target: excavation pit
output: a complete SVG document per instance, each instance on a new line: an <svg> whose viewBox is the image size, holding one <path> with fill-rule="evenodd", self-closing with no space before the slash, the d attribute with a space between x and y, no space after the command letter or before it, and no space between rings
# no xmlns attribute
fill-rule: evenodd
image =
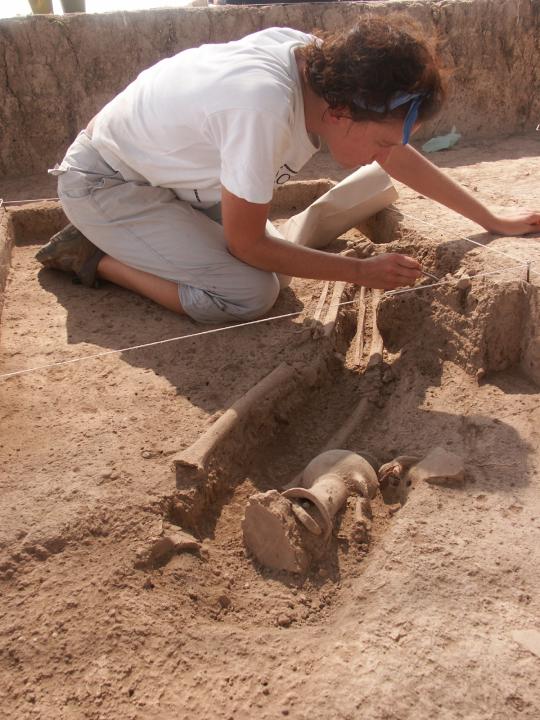
<svg viewBox="0 0 540 720"><path fill-rule="evenodd" d="M204 634L210 633L224 653L232 633L239 643L235 661L241 667L254 637L263 632L269 644L262 663L272 669L282 633L294 632L301 656L313 657L308 633L337 637L361 617L371 639L390 612L396 624L391 637L413 634L407 600L396 605L402 582L417 599L429 590L429 574L435 572L442 587L469 570L451 559L464 548L460 539L480 507L488 507L510 522L524 502L534 456L537 286L518 275L474 279L465 293L453 285L383 299L377 317L387 346L380 362L368 370L374 297L366 293L365 336L359 360L356 333L359 296L346 288L344 297L355 301L341 309L329 338L313 331L323 325L334 292L330 286L317 327L309 320L319 304L323 284L296 280L271 313L277 315L304 308L297 318L206 337L58 367L9 379L3 384L7 496L13 508L2 529L2 571L8 604L13 593L27 598L31 623L41 612L29 594L37 582L50 597L52 612L43 627L61 637L62 622L90 602L95 609L90 627L109 627L99 646L106 652L115 633L145 653L142 637L174 628L193 663ZM65 222L57 202L7 208L2 214L12 258L2 318L3 373L197 331L196 327L110 285L94 292L72 284L67 275L39 270L33 258L36 247ZM403 453L421 454L440 443L464 459L467 471L463 487L430 487L423 483L407 488L407 502L377 496L372 502L372 518L359 533L356 503L350 497L338 516L326 551L298 574L263 568L245 550L241 524L250 495L284 489L348 422L347 449L370 451L381 464ZM362 229L349 231L332 248L338 252L354 246L363 253L394 250L414 254L437 277L498 270L500 258L406 222L411 200L406 198ZM260 396L244 422L222 435L202 466L174 465L252 388L278 370L285 383ZM273 217L278 225L326 184L307 182L291 186L294 204L277 203ZM83 639L89 620L72 620L75 636ZM442 541L446 544L448 561L431 559ZM92 600L97 577L107 602ZM70 586L69 597L57 596L59 581ZM423 568L415 580L409 573L412 566ZM389 224L394 222L390 246L386 243ZM329 174L325 158L318 172ZM7 616L16 621L16 605ZM187 641L184 627L193 625ZM58 641L50 636L51 653ZM514 321L504 326L505 313Z"/></svg>
<svg viewBox="0 0 540 720"><path fill-rule="evenodd" d="M540 611L537 594L539 425L538 237L496 238L402 187L395 207L339 239L331 251L406 252L419 258L428 272L449 282L444 286L383 298L377 316L385 347L372 347L375 294L365 293L364 342L355 337L361 296L350 287L326 337L323 332L335 287L330 284L319 320L313 323L324 284L295 280L270 314L300 313L297 317L64 365L1 380L2 520L0 531L2 706L6 717L51 720L78 716L106 720L191 717L219 719L255 717L413 719L490 717L499 720L538 717L537 656L519 639L533 636ZM48 62L39 64L60 99L44 91L30 117L20 87L26 73L14 72L3 112L16 167L2 154L4 172L44 173L83 122L128 76L111 80L111 68L134 74L136 64L177 49L174 43L223 38L266 22L326 27L352 20L363 4L237 8L205 10L78 17L59 22L42 18L31 43L26 19L2 26L8 60L39 47ZM464 136L461 146L431 159L491 206L536 206L539 136L535 131L503 138L502 132L522 133L537 110L537 2L478 2L414 3L414 14L443 35L444 59L451 71L452 110L428 133L439 134L457 123ZM110 285L93 292L72 284L68 277L38 269L33 252L65 222L57 202L0 208L0 288L6 280L0 329L1 374L198 332L201 328ZM355 497L339 510L327 552L299 574L263 569L245 549L241 525L250 496L283 489L337 437L345 449L369 453L382 465L401 455L422 456L437 446L461 458L465 479L442 486L414 481L404 492L372 499L372 518L359 529ZM304 184L284 186L272 212L277 225L342 174L323 153L303 173ZM193 448L255 386L261 391L242 420L223 427L203 458ZM53 196L56 189L13 176L1 190L6 199ZM69 46L79 59L58 87L60 48ZM104 57L95 40L121 50L123 62Z"/></svg>

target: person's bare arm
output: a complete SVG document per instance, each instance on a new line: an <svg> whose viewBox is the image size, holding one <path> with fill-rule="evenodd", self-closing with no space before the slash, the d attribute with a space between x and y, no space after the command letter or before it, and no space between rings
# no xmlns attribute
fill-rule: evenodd
<svg viewBox="0 0 540 720"><path fill-rule="evenodd" d="M394 147L383 164L384 170L395 179L402 182L418 192L440 203L477 223L491 232L509 235L518 235L534 232L540 232L540 212L529 210L510 211L504 214L495 214L467 191L409 145Z"/></svg>
<svg viewBox="0 0 540 720"><path fill-rule="evenodd" d="M312 279L333 280L340 280L368 287L389 289L413 283L420 275L420 265L415 259L396 253L389 253L366 259L361 259L346 257L296 245L285 240L269 238L265 235L265 227L270 204L256 204L243 200L222 187L222 210L223 226L229 252L241 261L258 268L287 275Z"/></svg>

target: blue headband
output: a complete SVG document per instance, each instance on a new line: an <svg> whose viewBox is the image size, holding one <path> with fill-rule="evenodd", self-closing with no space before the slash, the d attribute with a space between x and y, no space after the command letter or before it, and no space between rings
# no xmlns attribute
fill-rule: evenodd
<svg viewBox="0 0 540 720"><path fill-rule="evenodd" d="M420 106L425 96L420 93L399 93L389 102L388 106L373 106L367 105L362 99L354 99L354 104L361 108L374 112L382 113L388 110L391 111L403 105L412 100L411 104L404 119L402 142L404 145L408 144L412 129L417 119Z"/></svg>

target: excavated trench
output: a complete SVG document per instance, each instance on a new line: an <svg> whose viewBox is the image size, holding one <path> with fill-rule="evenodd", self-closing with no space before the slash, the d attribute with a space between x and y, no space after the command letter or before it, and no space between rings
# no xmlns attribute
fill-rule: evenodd
<svg viewBox="0 0 540 720"><path fill-rule="evenodd" d="M533 516L531 477L536 470L538 353L537 288L514 274L473 279L470 287L457 287L460 273L495 269L459 243L424 237L404 226L397 213L389 210L361 230L349 231L330 250L364 254L392 249L417 255L433 276L452 276L447 285L381 299L377 319L387 347L382 351L372 319L377 293L365 292L365 310L355 289L296 280L271 313L301 312L295 317L21 375L0 382L3 465L0 474L4 512L0 533L0 583L3 607L0 667L8 682L5 705L14 717L58 717L58 707L94 718L177 716L179 711L194 717L332 717L356 717L365 706L374 718L390 717L396 696L410 704L399 717L418 715L417 687L433 695L433 677L441 677L437 698L450 687L445 705L454 707L453 681L466 665L476 687L491 673L463 650L464 618L474 618L474 633L486 627L482 656L491 658L493 621L499 637L534 614L534 572L530 541ZM1 324L0 373L196 332L201 328L111 285L89 292L62 274L40 271L33 257L37 247L64 223L57 204L10 208L0 216L11 261ZM439 445L463 458L466 482L442 487L416 482L406 488L409 497L375 495L368 537L356 534L357 498L352 495L337 514L328 544L304 573L286 573L261 566L243 545L242 520L252 495L283 488L320 452L333 445L371 454L379 465L403 454L421 457ZM525 698L534 669L523 671L527 660L508 642L492 684L511 677L513 697ZM399 683L381 707L379 688L411 671L412 695ZM302 207L298 201L276 207L276 222ZM449 646L454 659L445 676L438 662ZM309 183L301 189L306 202L320 191ZM439 711L432 705L419 715L432 718ZM364 317L362 343L356 330Z"/></svg>
<svg viewBox="0 0 540 720"><path fill-rule="evenodd" d="M537 548L539 451L540 311L537 238L490 238L403 188L398 207L420 221L390 209L335 242L330 251L365 254L393 250L419 257L426 271L442 280L438 287L382 297L376 315L385 350L373 330L374 293L365 292L365 310L355 289L296 280L270 314L301 313L293 318L72 364L0 380L2 522L0 526L0 703L7 718L187 718L374 718L492 717L496 720L538 717ZM334 5L286 5L271 11L226 9L190 9L110 16L83 15L3 21L8 63L3 197L46 197L55 191L43 178L78 128L143 68L181 48L236 37L269 24L330 30L349 26L366 7L346 2L338 13ZM537 104L538 2L393 2L399 12L412 13L437 41L450 89L445 113L424 129L426 139L456 127L463 137L456 149L431 158L489 207L535 207L534 179L538 164ZM202 329L112 285L92 293L38 267L33 253L66 222L57 202L0 206L0 374L197 332ZM420 456L439 445L463 458L466 480L460 485L411 484L407 498L376 494L368 539L355 536L355 496L338 513L326 552L301 574L263 568L243 545L242 520L252 494L285 488L314 457L339 440L339 446L369 454L381 465L402 454ZM276 225L326 191L328 180L281 187L273 210ZM28 91L16 58L29 56L29 67L47 67L38 95ZM302 177L342 177L325 156ZM498 251L534 261L529 282L525 264L507 261ZM100 51L108 36L122 63ZM490 247L474 248L459 237L468 233ZM67 39L76 61L67 67L62 49ZM183 551L164 540L184 532ZM386 3L376 3L368 12L387 13ZM352 302L333 313L335 298ZM362 316L365 328L360 342L357 329Z"/></svg>
<svg viewBox="0 0 540 720"><path fill-rule="evenodd" d="M474 288L458 289L454 284L442 290L426 291L423 301L387 296L379 305L378 318L384 339L392 348L385 350L383 362L367 368L372 327L365 326L364 353L358 367L355 337L357 306L343 308L335 349L324 374L314 382L305 382L300 402L292 407L279 403L273 408L257 407L244 431L221 446L194 487L184 467L176 468L180 489L165 508L168 519L206 539L209 556L222 568L226 579L242 574L248 561L252 568L240 598L237 593L231 602L246 623L257 597L275 594L278 611L269 621L282 625L324 621L332 605L339 604L344 586L362 574L362 562L371 548L382 541L401 505L397 500L385 501L379 492L371 504L373 516L369 538L358 542L354 537L355 498L350 498L336 518L333 535L323 557L314 562L306 574L297 575L261 567L243 548L241 525L249 497L273 489L283 490L313 458L327 448L341 428L349 428L342 446L358 453L370 452L380 466L399 455L426 452L427 447L400 444L399 437L389 431L388 417L402 420L407 402L403 396L421 378L423 387L439 386L444 368L453 365L462 385L476 386L492 373L518 367L523 350L534 323L533 309L539 290L519 280L496 284L478 279ZM439 248L406 229L392 247L420 258L425 269L442 277L460 269L460 252L441 253ZM193 577L191 572L174 575L181 584ZM423 436L432 419L427 415L418 435ZM368 294L366 317L371 317L372 293ZM375 436L380 427L376 445L370 445L365 436ZM280 584L294 595L279 595ZM199 503L193 504L189 489L197 495ZM360 416L356 416L358 405L364 405Z"/></svg>
<svg viewBox="0 0 540 720"><path fill-rule="evenodd" d="M386 346L381 357L372 346L374 306L380 296L367 290L363 307L353 288L329 287L323 304L318 283L299 321L290 328L293 336L267 364L269 371L244 391L229 410L217 410L189 444L172 444L169 450L155 452L164 481L152 503L128 512L133 532L126 541L125 532L81 532L76 521L59 533L58 553L70 548L76 553L101 535L106 538L98 552L106 552L107 542L120 543L131 569L122 571L129 576L144 573L146 585L174 607L208 619L251 625L321 623L341 597L343 586L361 574L366 553L382 540L401 504L387 504L379 494L371 503L373 515L369 537L354 539L354 497L338 513L326 552L301 575L261 567L244 548L241 525L248 499L253 493L283 488L323 449L337 446L373 455L376 467L419 448L404 447L388 430L388 417L403 415L404 391L421 377L423 386L438 386L444 367L454 366L464 382L476 383L493 372L515 367L534 381L538 368L528 344L536 318L539 290L522 279L474 278L479 269L475 257L464 260L464 248L454 242L449 248L406 228L393 209L382 212L362 228L349 231L332 246L331 251L352 250L362 256L390 250L417 256L425 270L448 284L400 295L385 294L377 307L377 322ZM4 211L5 255L42 243L63 225L64 219L58 204L50 203ZM295 183L277 199L274 219L277 224L327 190L327 182ZM179 553L162 541L171 530L189 532L199 544ZM44 409L44 423L54 425L55 406ZM69 386L69 375L63 375L54 393L64 393ZM26 561L35 562L40 550L26 548ZM366 441L378 426L382 431L375 445ZM363 335L358 337L358 317L364 317ZM465 271L473 281L456 285ZM55 554L52 543L44 543L46 555ZM336 300L350 303L333 312ZM5 577L13 577L13 560ZM104 480L122 476L121 469ZM312 320L316 307L320 312L319 320ZM8 282L7 300L13 313ZM160 419L150 410L158 427ZM265 598L259 610L258 598Z"/></svg>

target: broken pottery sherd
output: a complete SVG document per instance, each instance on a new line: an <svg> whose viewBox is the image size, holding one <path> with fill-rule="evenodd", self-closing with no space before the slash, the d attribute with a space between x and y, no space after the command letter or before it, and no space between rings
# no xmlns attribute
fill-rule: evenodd
<svg viewBox="0 0 540 720"><path fill-rule="evenodd" d="M201 547L201 543L191 535L179 529L173 528L164 528L163 534L152 539L148 546L143 547L136 553L137 559L134 567L141 568L165 565L175 553L198 551Z"/></svg>
<svg viewBox="0 0 540 720"><path fill-rule="evenodd" d="M196 551L201 548L201 543L194 537L185 531L179 530L172 530L167 532L167 536L173 544L174 550L178 553L183 552Z"/></svg>
<svg viewBox="0 0 540 720"><path fill-rule="evenodd" d="M527 629L523 630L517 630L512 632L512 639L530 652L540 657L540 631L533 629Z"/></svg>
<svg viewBox="0 0 540 720"><path fill-rule="evenodd" d="M385 503L392 505L398 503L403 506L406 502L411 481L409 477L409 469L420 460L417 456L398 456L397 458L381 466L378 471L379 487L382 496Z"/></svg>
<svg viewBox="0 0 540 720"><path fill-rule="evenodd" d="M298 527L291 506L291 502L284 497L275 489L264 493L258 493L250 497L242 524L245 545L263 566L295 573L304 573L307 569L310 558L303 547Z"/></svg>
<svg viewBox="0 0 540 720"><path fill-rule="evenodd" d="M409 472L408 478L413 481L425 481L429 483L440 484L447 482L463 482L465 477L465 471L463 459L459 456L440 447L435 447L419 462L412 467Z"/></svg>

